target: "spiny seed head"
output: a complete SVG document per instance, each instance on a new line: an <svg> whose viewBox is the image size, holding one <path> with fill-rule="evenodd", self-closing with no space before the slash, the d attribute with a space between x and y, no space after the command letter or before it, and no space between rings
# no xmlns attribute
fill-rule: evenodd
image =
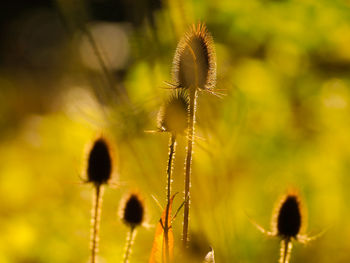
<svg viewBox="0 0 350 263"><path fill-rule="evenodd" d="M209 90L214 88L216 81L216 58L213 40L205 25L203 24L198 24L197 26L193 25L192 27L179 42L174 56L172 73L175 85L179 87L193 90L197 89L204 90Z"/></svg>
<svg viewBox="0 0 350 263"><path fill-rule="evenodd" d="M278 208L274 224L276 229L277 235L283 238L296 238L300 232L302 225L302 211L298 195L294 194L287 194L282 200Z"/></svg>
<svg viewBox="0 0 350 263"><path fill-rule="evenodd" d="M184 133L187 127L187 118L188 114L189 100L185 90L176 90L161 109L158 115L158 127L160 131L170 132L174 134L179 134Z"/></svg>
<svg viewBox="0 0 350 263"><path fill-rule="evenodd" d="M129 195L125 201L123 202L121 212L121 217L124 223L129 226L133 228L137 226L141 225L144 219L144 207L143 203L141 199L137 194L134 193Z"/></svg>
<svg viewBox="0 0 350 263"><path fill-rule="evenodd" d="M112 160L108 144L105 139L101 137L94 141L93 145L89 153L88 160L87 174L88 178L88 182L92 182L96 185L106 184L111 177L112 169Z"/></svg>

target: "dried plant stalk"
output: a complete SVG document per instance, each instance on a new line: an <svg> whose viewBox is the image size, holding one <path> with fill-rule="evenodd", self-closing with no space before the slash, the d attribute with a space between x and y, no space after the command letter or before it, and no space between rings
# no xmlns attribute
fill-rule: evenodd
<svg viewBox="0 0 350 263"><path fill-rule="evenodd" d="M166 263L168 263L170 258L169 245L169 238L168 234L169 230L169 211L170 207L171 191L172 175L173 165L175 157L176 145L176 137L175 133L172 133L170 137L169 148L169 155L167 169L167 197L166 195L167 202L165 218L164 227L165 252L165 257Z"/></svg>
<svg viewBox="0 0 350 263"><path fill-rule="evenodd" d="M290 258L292 249L292 243L290 239L282 239L281 241L280 256L279 263L289 263Z"/></svg>
<svg viewBox="0 0 350 263"><path fill-rule="evenodd" d="M132 247L136 234L136 227L141 226L144 220L145 216L145 211L143 202L140 196L136 193L130 193L125 200L121 200L120 212L119 210L120 216L124 224L130 228L130 230L127 236L125 251L123 258L123 262L126 263L128 262L130 255L132 251Z"/></svg>
<svg viewBox="0 0 350 263"><path fill-rule="evenodd" d="M99 229L101 213L102 201L103 191L103 187L100 185L95 185L95 192L94 196L92 212L91 229L91 263L95 263L98 250L99 234Z"/></svg>
<svg viewBox="0 0 350 263"><path fill-rule="evenodd" d="M183 246L185 247L187 246L188 238L189 216L190 204L190 182L191 170L193 147L193 141L195 129L194 125L195 123L196 100L197 96L197 91L194 89L194 93L190 95L189 115L188 120L188 136L187 151L185 163L185 194L184 198L185 202L184 206L184 210L183 233Z"/></svg>
<svg viewBox="0 0 350 263"><path fill-rule="evenodd" d="M109 144L106 139L100 137L94 141L93 145L89 151L87 162L87 182L93 184L95 191L93 198L93 203L91 221L91 255L90 262L95 263L97 255L98 250L99 236L99 230L101 213L103 190L103 185L108 183L111 178L112 174L112 157Z"/></svg>
<svg viewBox="0 0 350 263"><path fill-rule="evenodd" d="M176 87L186 89L188 92L189 97L188 120L188 135L187 150L185 164L185 193L184 198L185 202L184 207L183 236L183 246L186 247L189 239L188 237L190 200L191 172L193 148L195 129L195 123L196 107L198 91L203 90L213 93L212 89L214 88L216 80L216 59L213 41L204 24L198 24L198 26L193 25L191 29L180 41L177 47L173 63L173 79L174 77Z"/></svg>
<svg viewBox="0 0 350 263"><path fill-rule="evenodd" d="M183 90L176 90L165 104L161 109L158 116L158 129L163 132L170 132L169 151L167 166L167 190L166 199L167 203L165 213L165 220L163 223L164 236L165 248L165 253L164 257L167 263L169 260L169 239L168 235L169 229L170 213L169 209L171 200L171 191L172 175L173 165L175 157L176 145L176 140L177 134L184 134L188 126L188 116L189 101L187 91L182 89Z"/></svg>
<svg viewBox="0 0 350 263"><path fill-rule="evenodd" d="M128 232L126 244L125 250L123 258L123 263L128 263L129 261L129 257L132 251L132 247L136 233L135 227L131 227L129 232Z"/></svg>

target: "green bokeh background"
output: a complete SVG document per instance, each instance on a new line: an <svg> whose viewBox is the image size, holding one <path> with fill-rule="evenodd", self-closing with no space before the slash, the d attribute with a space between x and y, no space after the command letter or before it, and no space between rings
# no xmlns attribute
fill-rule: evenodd
<svg viewBox="0 0 350 263"><path fill-rule="evenodd" d="M162 7L153 11L152 16L123 22L129 45L128 61L121 70L111 68L112 88L101 68L93 69L82 62L80 23L86 26L103 22L94 15L92 2L77 1L71 6L68 1L60 1L51 7L27 8L4 24L0 81L0 226L0 263L88 262L90 214L93 188L81 180L87 145L99 134L107 135L114 142L116 175L115 183L105 188L101 224L99 262L121 262L127 230L117 215L121 198L135 189L144 197L147 212L147 226L138 230L130 262L148 262L155 228L161 212L151 195L165 207L166 164L168 149L167 134L144 132L156 129L157 110L170 93L163 81L171 81L171 65L177 42L192 23L205 22L213 37L217 56L217 89L226 94L222 99L204 92L199 94L192 175L190 229L192 262L200 262L211 246L215 249L216 262L278 262L279 240L266 237L251 224L249 217L269 230L273 208L279 197L292 187L298 189L307 212L307 234L314 235L326 229L326 233L306 246L295 243L290 262L344 263L350 261L349 191L350 153L350 2L338 0L261 0L179 1L162 1ZM179 192L173 205L177 207L182 203L185 138L179 138L174 174L174 192ZM182 213L174 224L176 254L181 245ZM149 2L132 2L137 17Z"/></svg>

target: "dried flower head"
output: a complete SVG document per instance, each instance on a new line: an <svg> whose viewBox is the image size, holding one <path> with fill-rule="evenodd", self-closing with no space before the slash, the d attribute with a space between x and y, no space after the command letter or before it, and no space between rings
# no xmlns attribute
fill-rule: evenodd
<svg viewBox="0 0 350 263"><path fill-rule="evenodd" d="M282 198L276 207L272 220L272 232L266 231L264 228L253 222L260 231L270 236L276 236L280 237L281 241L280 259L279 260L280 263L288 263L290 259L291 255L292 245L292 240L294 239L299 242L304 243L311 241L321 235L310 237L302 233L305 227L305 214L301 204L300 197L296 191L291 191L286 195Z"/></svg>
<svg viewBox="0 0 350 263"><path fill-rule="evenodd" d="M276 226L277 224L277 231L278 235L284 238L296 238L300 231L302 223L302 214L301 210L300 203L296 195L287 195L283 201L282 201L278 212Z"/></svg>
<svg viewBox="0 0 350 263"><path fill-rule="evenodd" d="M297 239L302 236L301 234L305 229L306 215L302 205L300 197L297 191L293 190L280 198L278 203L276 204L272 218L271 224L272 228L272 235L281 237L283 239Z"/></svg>
<svg viewBox="0 0 350 263"><path fill-rule="evenodd" d="M132 228L134 228L137 226L141 225L144 219L144 207L143 203L141 199L137 194L133 193L128 196L126 200L122 203L121 216L122 219L124 223Z"/></svg>
<svg viewBox="0 0 350 263"><path fill-rule="evenodd" d="M185 90L176 90L164 105L159 112L158 117L158 127L160 131L169 132L175 134L179 134L184 133L187 128L188 124L187 118L188 114L189 100Z"/></svg>
<svg viewBox="0 0 350 263"><path fill-rule="evenodd" d="M103 137L96 139L89 153L88 160L87 174L88 178L88 182L92 182L96 185L101 185L107 183L111 177L112 171L112 159L109 147L107 142Z"/></svg>
<svg viewBox="0 0 350 263"><path fill-rule="evenodd" d="M172 72L176 87L206 90L211 90L215 86L216 78L216 58L213 40L205 25L203 24L198 24L197 26L193 25L192 27L179 42L174 56Z"/></svg>

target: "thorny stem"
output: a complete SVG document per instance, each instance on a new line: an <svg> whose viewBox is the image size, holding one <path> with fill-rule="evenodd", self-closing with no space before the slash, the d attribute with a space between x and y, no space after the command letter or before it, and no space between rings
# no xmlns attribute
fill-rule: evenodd
<svg viewBox="0 0 350 263"><path fill-rule="evenodd" d="M289 263L290 258L292 249L292 243L290 239L288 237L287 239L283 239L281 242L281 246L280 255L279 263Z"/></svg>
<svg viewBox="0 0 350 263"><path fill-rule="evenodd" d="M176 137L175 133L172 133L170 138L169 147L169 155L167 167L167 198L166 196L167 201L166 212L165 216L164 229L165 251L165 262L168 263L169 261L170 256L169 249L169 239L168 235L169 227L170 227L168 223L169 219L170 200L171 196L171 191L172 173L173 165L175 157L176 145Z"/></svg>
<svg viewBox="0 0 350 263"><path fill-rule="evenodd" d="M188 125L188 138L187 153L185 163L185 193L184 200L185 200L184 209L183 233L182 239L183 243L183 247L185 248L187 247L188 239L189 214L190 198L190 178L191 172L192 154L194 131L195 117L196 107L197 89L190 89L190 99Z"/></svg>
<svg viewBox="0 0 350 263"><path fill-rule="evenodd" d="M131 249L133 244L135 233L135 227L131 227L129 232L127 236L126 245L125 251L123 259L123 263L128 263L129 257L131 253Z"/></svg>
<svg viewBox="0 0 350 263"><path fill-rule="evenodd" d="M101 212L102 200L103 190L102 185L98 184L94 186L96 191L94 197L92 213L92 219L91 224L92 222L91 241L91 258L90 263L95 263L98 250L98 245L99 239L98 234L99 236L99 227Z"/></svg>

